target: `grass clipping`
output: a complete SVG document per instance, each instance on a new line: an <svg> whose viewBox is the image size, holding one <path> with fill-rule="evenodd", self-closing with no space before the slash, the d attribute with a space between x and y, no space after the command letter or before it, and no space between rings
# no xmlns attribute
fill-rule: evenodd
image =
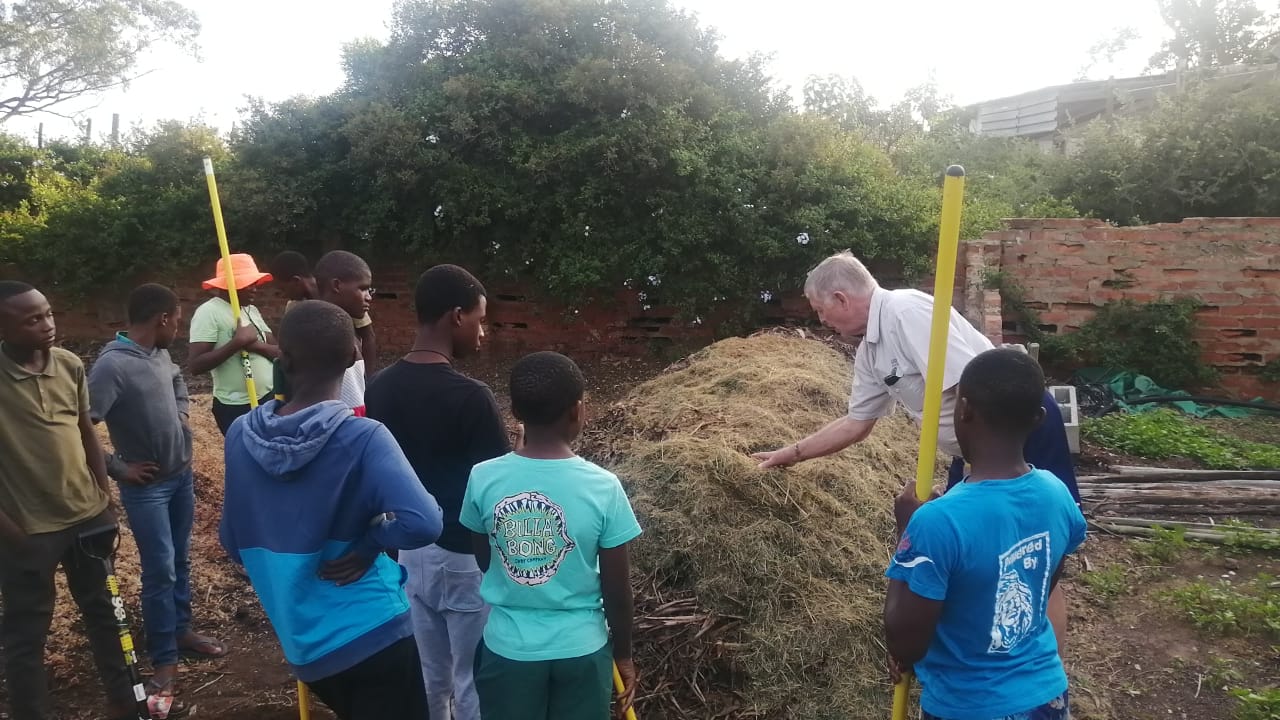
<svg viewBox="0 0 1280 720"><path fill-rule="evenodd" d="M843 452L781 471L760 472L748 454L789 444L846 412L852 367L848 357L825 344L790 332L724 340L692 355L616 404L589 439L589 453L608 464L623 480L646 533L634 546L635 566L657 592L691 595L711 617L737 618L733 642L715 642L718 652L690 654L674 647L645 647L645 603L641 598L638 655L651 703L687 717L842 718L883 718L891 698L885 670L881 617L885 570L892 544L891 498L914 470L919 432L901 415L882 420L869 439ZM699 679L682 694L670 678Z"/></svg>

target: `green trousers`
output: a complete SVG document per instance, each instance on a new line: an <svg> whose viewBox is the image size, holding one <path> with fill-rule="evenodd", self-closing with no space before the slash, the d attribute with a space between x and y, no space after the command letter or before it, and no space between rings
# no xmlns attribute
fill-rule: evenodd
<svg viewBox="0 0 1280 720"><path fill-rule="evenodd" d="M482 720L609 720L612 695L612 644L607 644L597 652L582 657L543 661L516 661L499 656L488 649L482 641L475 656L475 684L479 698Z"/></svg>

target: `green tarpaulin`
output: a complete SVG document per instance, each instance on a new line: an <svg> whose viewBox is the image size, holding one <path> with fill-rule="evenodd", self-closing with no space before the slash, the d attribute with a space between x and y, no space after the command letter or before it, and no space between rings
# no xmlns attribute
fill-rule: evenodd
<svg viewBox="0 0 1280 720"><path fill-rule="evenodd" d="M1142 398L1178 396L1190 396L1188 392L1169 390L1162 387L1149 377L1137 373L1099 368L1084 368L1075 373L1076 384L1105 386L1112 392L1117 408L1136 413L1146 412L1164 407L1175 408L1186 414L1199 418L1240 418L1249 416L1254 412L1246 408L1199 403L1191 400L1154 403L1144 402Z"/></svg>

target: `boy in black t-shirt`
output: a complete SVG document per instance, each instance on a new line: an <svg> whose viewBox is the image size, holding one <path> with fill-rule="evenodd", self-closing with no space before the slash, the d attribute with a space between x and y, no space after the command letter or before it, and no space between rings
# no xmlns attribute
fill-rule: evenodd
<svg viewBox="0 0 1280 720"><path fill-rule="evenodd" d="M402 360L380 372L366 390L367 415L387 425L427 489L444 510L444 531L436 545L400 553L399 559L409 573L407 589L427 689L430 717L479 720L479 707L473 679L473 660L489 613L478 592L482 576L473 554L470 532L459 523L459 514L473 465L508 453L512 448L493 395L487 386L458 372L452 366L453 359L474 353L480 348L487 303L484 287L470 273L456 265L439 265L425 272L418 281L414 297L419 324L414 346Z"/></svg>

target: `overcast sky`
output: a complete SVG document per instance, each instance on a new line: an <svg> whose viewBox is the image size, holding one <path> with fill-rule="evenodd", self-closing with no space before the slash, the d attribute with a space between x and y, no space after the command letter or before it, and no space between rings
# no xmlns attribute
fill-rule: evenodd
<svg viewBox="0 0 1280 720"><path fill-rule="evenodd" d="M1141 34L1131 51L1090 74L1101 78L1139 73L1165 33L1154 0L967 0L674 0L720 31L724 54L735 57L761 52L773 54L772 70L777 83L798 93L808 75L832 73L855 77L875 96L887 102L933 75L942 90L959 103L969 103L1074 80L1089 59L1089 47L1127 25ZM144 66L152 72L129 87L63 110L93 119L95 136L109 132L112 113L120 113L124 127L170 118L201 118L227 131L248 94L278 101L297 94L318 95L333 91L342 81L340 54L343 44L359 37L385 38L392 0L184 0L202 20L200 60L166 49L147 56ZM3 129L33 137L37 122L45 122L47 136L73 135L73 124L54 116L12 120Z"/></svg>

